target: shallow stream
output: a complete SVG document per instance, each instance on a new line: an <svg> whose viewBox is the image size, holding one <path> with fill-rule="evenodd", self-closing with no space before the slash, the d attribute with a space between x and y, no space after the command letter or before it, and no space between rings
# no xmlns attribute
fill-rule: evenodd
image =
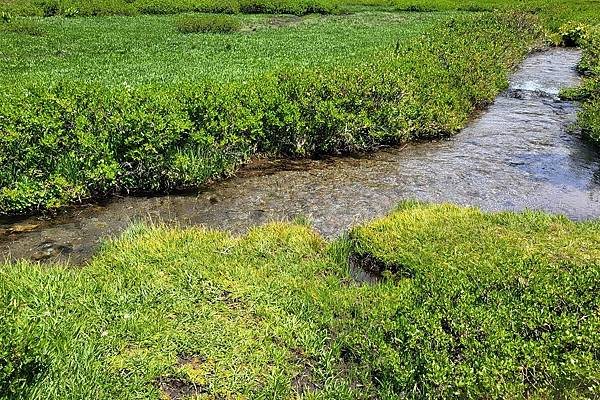
<svg viewBox="0 0 600 400"><path fill-rule="evenodd" d="M105 205L96 205L77 208L50 219L39 217L0 221L0 258L27 258L39 260L68 259L76 263L88 259L103 238L121 232L133 221L144 219L178 224L182 226L200 225L242 232L250 226L270 221L307 217L315 228L326 237L333 237L348 229L351 225L383 215L402 199L417 199L433 202L448 202L478 206L486 210L520 210L528 208L563 214L577 220L600 217L600 154L567 129L576 119L577 105L557 99L559 88L576 85L579 79L575 67L581 55L577 50L554 49L531 55L511 78L509 89L498 97L493 105L475 119L458 135L450 139L386 149L362 157L334 157L323 160L256 162L245 168L235 177L215 184L196 194L153 197L119 197Z"/></svg>

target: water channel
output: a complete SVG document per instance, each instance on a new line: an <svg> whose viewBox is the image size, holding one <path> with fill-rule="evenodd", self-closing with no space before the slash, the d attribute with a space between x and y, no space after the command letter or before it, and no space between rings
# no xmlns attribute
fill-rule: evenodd
<svg viewBox="0 0 600 400"><path fill-rule="evenodd" d="M212 185L197 193L154 197L125 197L112 199L108 204L79 207L50 218L33 217L0 221L0 258L45 260L66 259L78 264L90 257L103 238L123 231L133 220L148 219L187 226L198 225L226 229L239 233L251 226L274 220L284 220L302 216L308 218L316 230L327 237L334 237L355 224L383 215L402 199L418 199L431 202L450 202L481 207L486 210L513 210L534 209L563 214L577 220L600 217L600 153L568 130L576 118L577 104L558 99L559 88L576 85L579 80L575 68L581 54L577 50L553 49L530 55L510 80L510 87L484 112L471 122L461 133L450 139L384 149L369 155L352 157L333 157L320 160L290 161L277 160L253 162L234 177Z"/></svg>

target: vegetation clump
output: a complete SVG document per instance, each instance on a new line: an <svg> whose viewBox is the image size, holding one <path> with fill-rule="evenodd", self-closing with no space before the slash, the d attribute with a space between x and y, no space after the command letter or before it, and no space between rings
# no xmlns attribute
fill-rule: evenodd
<svg viewBox="0 0 600 400"><path fill-rule="evenodd" d="M338 8L338 0L84 0L11 0L0 2L0 12L10 13L26 16L65 16L69 17L80 16L133 15L142 14L174 14L192 12L217 13L259 13L304 15L312 13L328 14L336 12Z"/></svg>
<svg viewBox="0 0 600 400"><path fill-rule="evenodd" d="M582 24L567 24L561 30L563 41L566 45L573 45L580 46L583 50L583 54L582 59L578 67L584 78L582 85L576 88L564 90L561 94L564 98L575 100L582 101L582 110L578 114L577 126L581 130L583 135L595 144L600 145L600 27Z"/></svg>
<svg viewBox="0 0 600 400"><path fill-rule="evenodd" d="M135 225L120 238L106 243L98 255L84 268L39 265L26 262L4 264L0 269L0 398L38 399L157 398L161 395L263 398L385 399L460 398L593 398L600 388L600 323L598 289L600 278L600 222L579 223L541 213L484 213L473 208L405 203L388 217L354 229L349 238L327 244L306 225L273 224L253 229L242 237L201 229L175 229ZM377 283L365 284L352 280L347 261L349 254L381 261L378 265L403 266L399 273L388 272Z"/></svg>
<svg viewBox="0 0 600 400"><path fill-rule="evenodd" d="M40 24L33 20L29 20L21 18L13 18L9 15L5 15L0 21L0 32L5 32L23 35L34 36L43 36L47 33L43 25Z"/></svg>
<svg viewBox="0 0 600 400"><path fill-rule="evenodd" d="M216 15L194 16L193 15L182 17L176 21L176 27L179 32L187 34L194 33L231 33L240 29L241 25L239 20L233 17L224 15Z"/></svg>

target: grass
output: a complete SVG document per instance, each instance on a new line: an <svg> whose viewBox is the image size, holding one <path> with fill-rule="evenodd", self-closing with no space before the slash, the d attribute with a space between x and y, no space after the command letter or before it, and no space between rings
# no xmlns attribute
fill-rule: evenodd
<svg viewBox="0 0 600 400"><path fill-rule="evenodd" d="M563 218L534 212L487 214L471 208L405 203L387 218L353 229L350 238L326 243L305 225L270 224L237 238L220 231L134 226L119 239L109 241L89 264L80 269L60 265L46 266L21 262L0 267L0 301L3 324L0 328L0 397L29 399L77 398L156 398L162 393L196 395L200 398L445 398L591 398L600 390L598 288L600 273L600 223L575 223ZM367 285L352 281L347 256L385 272L381 281Z"/></svg>
<svg viewBox="0 0 600 400"><path fill-rule="evenodd" d="M454 10L467 11L485 11L510 9L533 13L539 16L543 23L550 31L557 32L564 23L571 21L585 23L598 24L597 9L598 5L597 0L515 0L511 1L499 0L438 0L434 1L424 0L397 0L392 2L396 8L401 10L430 11ZM364 4L369 4L370 0L366 0Z"/></svg>
<svg viewBox="0 0 600 400"><path fill-rule="evenodd" d="M488 104L505 85L507 75L524 54L542 43L560 42L566 21L585 26L594 22L594 0L507 2L455 1L335 2L351 14L298 16L288 15L139 15L178 13L189 10L176 1L155 3L141 0L125 4L136 9L135 16L26 18L3 11L0 27L0 83L7 87L0 97L0 127L4 134L0 141L0 213L21 213L51 209L117 193L156 192L196 187L229 174L255 153L280 156L307 157L333 153L367 151L381 145L448 136L460 130L472 112ZM119 1L82 2L62 0L34 4L52 8L60 16L118 14ZM258 1L239 2L240 11L278 13L288 6L315 7L320 3ZM597 141L597 101L591 99L585 106L579 122L587 136ZM70 13L83 7L107 6L106 12ZM9 8L30 4L24 0L3 1ZM168 5L175 8L169 12L149 9ZM186 35L180 31L205 31Z"/></svg>
<svg viewBox="0 0 600 400"><path fill-rule="evenodd" d="M540 15L544 20L546 25L557 31L563 23L569 20L580 22L593 23L597 22L597 0L515 0L511 1L497 0L321 0L84 0L1 0L0 5L0 13L29 16L52 16L59 15L71 17L88 16L156 14L174 14L187 12L283 14L304 15L312 13L327 14L348 13L366 9L397 10L416 12L449 11L485 11L515 9Z"/></svg>
<svg viewBox="0 0 600 400"><path fill-rule="evenodd" d="M47 33L43 26L35 21L25 20L19 20L12 22L12 20L9 20L5 23L0 23L0 31L5 35L9 35L13 34L22 37L38 37L45 36Z"/></svg>
<svg viewBox="0 0 600 400"><path fill-rule="evenodd" d="M305 224L269 224L237 238L225 232L135 225L119 238L108 241L88 265L81 268L20 262L0 265L0 399L180 398L435 399L448 398L595 398L600 391L600 320L598 297L600 277L600 221L578 223L537 212L487 214L475 209L408 202L383 219L353 229L347 237L328 244ZM230 172L255 152L296 156L370 149L378 145L455 134L474 111L488 103L505 86L508 73L530 49L548 38L574 40L586 50L581 66L589 75L582 87L570 94L584 101L579 125L590 139L599 141L597 40L594 1L518 2L370 0L340 3L276 2L54 1L0 0L0 81L5 89L0 96L0 213L48 209L110 193L197 186ZM177 20L202 16L144 15L187 11L306 14L314 11L328 13L338 7L360 12L351 15L291 16L239 15L240 32L183 34L176 29ZM370 285L354 281L351 274L359 266L379 278ZM537 16L487 10L506 7L535 12ZM135 16L85 17L102 14ZM395 13L394 9L426 12Z"/></svg>
<svg viewBox="0 0 600 400"><path fill-rule="evenodd" d="M580 70L587 75L582 86L579 90L580 98L584 101L583 106L583 111L579 113L578 120L578 124L584 135L597 145L600 146L600 50L600 27L588 28L585 36L581 39L584 50L584 55L580 64Z"/></svg>
<svg viewBox="0 0 600 400"><path fill-rule="evenodd" d="M240 22L235 18L228 16L187 16L179 19L175 22L176 27L179 32L188 34L195 33L228 33L240 30Z"/></svg>
<svg viewBox="0 0 600 400"><path fill-rule="evenodd" d="M585 76L583 83L579 87L565 90L561 93L564 98L580 101L582 102L582 110L578 115L577 127L581 130L583 136L600 147L600 51L600 26L591 26L574 23L565 26L563 30L563 37L565 42L571 45L576 45L583 48L583 56L578 68Z"/></svg>
<svg viewBox="0 0 600 400"><path fill-rule="evenodd" d="M393 49L397 41L408 41L432 28L432 24L450 15L423 15L407 13L368 12L350 16L311 16L300 19L290 16L249 15L236 17L242 25L242 32L231 34L181 35L174 26L183 16L156 16L31 19L48 33L43 38L34 38L14 33L0 36L0 51L3 62L0 66L0 83L8 85L47 85L61 81L82 81L104 86L122 85L173 84L210 79L220 81L242 80L271 71L301 67L313 69L342 64L353 64L381 50ZM192 14L185 17L202 18L203 14Z"/></svg>
<svg viewBox="0 0 600 400"><path fill-rule="evenodd" d="M188 12L232 13L258 13L303 15L313 13L327 14L337 12L338 2L329 0L1 0L0 5L0 12L16 15L29 16L65 16L69 17L90 16L156 14L174 14Z"/></svg>

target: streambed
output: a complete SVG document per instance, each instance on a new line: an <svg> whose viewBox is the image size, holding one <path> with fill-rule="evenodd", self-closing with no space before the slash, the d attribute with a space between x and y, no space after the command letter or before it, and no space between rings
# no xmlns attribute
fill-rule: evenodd
<svg viewBox="0 0 600 400"><path fill-rule="evenodd" d="M385 214L401 200L410 199L478 206L486 210L521 210L527 208L563 214L577 220L600 217L600 156L597 150L581 140L578 135L569 133L567 128L576 120L577 104L558 100L559 88L576 85L579 81L575 68L581 54L577 50L554 49L531 55L511 78L510 87L483 113L475 119L458 135L450 139L386 149L361 157L333 157L322 160L254 162L235 177L215 184L196 194L150 197L131 197L115 198L109 204L80 207L63 213L49 220L39 217L0 220L0 258L27 258L37 260L69 259L76 264L90 257L103 238L120 233L133 221L147 219L186 226L201 225L241 232L254 225L270 221L307 217L318 231L327 237L335 237L354 224Z"/></svg>

